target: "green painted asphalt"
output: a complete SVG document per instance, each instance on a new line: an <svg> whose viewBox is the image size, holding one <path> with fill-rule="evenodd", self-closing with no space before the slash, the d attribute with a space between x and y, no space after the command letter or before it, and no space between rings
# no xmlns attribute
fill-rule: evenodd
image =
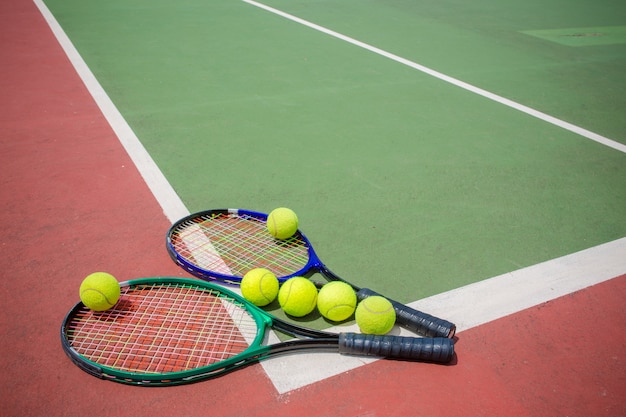
<svg viewBox="0 0 626 417"><path fill-rule="evenodd" d="M232 206L267 212L281 205L297 211L303 229L329 267L350 280L407 302L626 236L626 155L352 45L237 0L109 0L45 0L47 4L116 105L191 211ZM626 144L626 75L626 45L621 43L575 47L532 36L527 31L618 26L624 23L617 1L508 1L482 0L469 4L464 1L300 1L279 0L267 4Z"/></svg>

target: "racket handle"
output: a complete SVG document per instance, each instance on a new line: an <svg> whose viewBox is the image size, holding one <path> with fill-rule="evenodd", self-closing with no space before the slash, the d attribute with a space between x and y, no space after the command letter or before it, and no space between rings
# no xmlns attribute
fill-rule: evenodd
<svg viewBox="0 0 626 417"><path fill-rule="evenodd" d="M454 337L456 330L456 325L450 322L416 310L398 302L383 296L388 299L392 304L396 313L396 323L403 327L426 337L441 337L450 338ZM357 297L359 301L371 296L382 296L382 295L364 287L357 292Z"/></svg>
<svg viewBox="0 0 626 417"><path fill-rule="evenodd" d="M453 359L454 353L454 344L452 340L447 338L420 338L396 336L383 336L353 333L343 333L339 335L339 352L345 354L349 354L381 357L395 359L415 360L442 363L448 363Z"/></svg>

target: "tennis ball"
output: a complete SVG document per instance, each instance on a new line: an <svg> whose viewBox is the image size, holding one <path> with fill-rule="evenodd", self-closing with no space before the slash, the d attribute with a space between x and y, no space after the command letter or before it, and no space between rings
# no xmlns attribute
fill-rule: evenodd
<svg viewBox="0 0 626 417"><path fill-rule="evenodd" d="M318 293L317 289L313 283L304 277L294 277L287 280L281 287L278 294L278 301L285 313L295 317L302 317L310 313L315 309L317 301Z"/></svg>
<svg viewBox="0 0 626 417"><path fill-rule="evenodd" d="M298 230L298 219L294 211L288 208L281 207L273 210L268 216L267 221L267 229L272 236L282 240L287 239L292 236Z"/></svg>
<svg viewBox="0 0 626 417"><path fill-rule="evenodd" d="M255 268L246 273L243 277L241 283L241 291L244 298L258 306L266 306L276 299L279 289L279 282L275 275L269 270L262 268Z"/></svg>
<svg viewBox="0 0 626 417"><path fill-rule="evenodd" d="M357 304L357 300L356 293L350 285L340 281L334 281L326 284L319 291L317 302L317 307L321 315L326 318L333 321L342 321L348 319L355 311Z"/></svg>
<svg viewBox="0 0 626 417"><path fill-rule="evenodd" d="M80 288L80 298L84 305L90 309L96 311L104 311L114 306L117 302L120 296L120 287L116 278L109 274L104 272L96 272L87 276L82 282Z"/></svg>
<svg viewBox="0 0 626 417"><path fill-rule="evenodd" d="M385 298L381 296L371 296L361 301L358 305L355 312L355 318L361 332L367 334L372 334L383 335L389 332L394 326L396 319L396 314L392 304Z"/></svg>

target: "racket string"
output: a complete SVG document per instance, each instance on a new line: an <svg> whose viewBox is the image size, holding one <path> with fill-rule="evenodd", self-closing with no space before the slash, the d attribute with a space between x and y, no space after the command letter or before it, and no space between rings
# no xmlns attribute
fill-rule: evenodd
<svg viewBox="0 0 626 417"><path fill-rule="evenodd" d="M309 260L308 248L305 242L296 235L292 238L284 241L273 238L266 229L266 222L253 217L235 214L214 214L210 216L202 216L194 220L181 224L179 228L172 233L172 241L176 251L182 256L204 269L236 276L242 276L252 268L263 267L273 271L277 276L286 276L298 271L305 267ZM226 270L219 262L226 264Z"/></svg>
<svg viewBox="0 0 626 417"><path fill-rule="evenodd" d="M214 295L209 291L188 286L183 288L172 284L171 286L126 288L117 306L105 312L96 313L86 309L79 311L67 327L66 336L75 350L85 357L101 365L129 372L144 373L164 373L179 372L212 364L236 355L246 350L259 332L256 322L235 300Z"/></svg>

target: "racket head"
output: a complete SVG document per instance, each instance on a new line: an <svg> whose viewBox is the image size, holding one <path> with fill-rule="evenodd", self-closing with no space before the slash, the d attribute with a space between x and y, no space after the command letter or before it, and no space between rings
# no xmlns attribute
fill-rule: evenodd
<svg viewBox="0 0 626 417"><path fill-rule="evenodd" d="M166 235L166 245L168 253L174 262L193 275L206 280L214 280L239 285L245 273L254 268L265 268L273 272L281 283L292 277L305 275L312 270L326 270L307 237L299 230L290 238L283 240L274 238L267 230L266 225L268 215L260 212L240 209L217 209L198 212L182 218L171 226Z"/></svg>
<svg viewBox="0 0 626 417"><path fill-rule="evenodd" d="M272 317L236 294L220 286L191 278L158 277L139 279L121 283L121 295L117 305L104 312L92 312L79 301L66 316L61 327L61 340L64 351L78 367L96 377L133 385L158 386L183 384L213 377L253 362L270 348L262 345L266 330L272 323Z"/></svg>

